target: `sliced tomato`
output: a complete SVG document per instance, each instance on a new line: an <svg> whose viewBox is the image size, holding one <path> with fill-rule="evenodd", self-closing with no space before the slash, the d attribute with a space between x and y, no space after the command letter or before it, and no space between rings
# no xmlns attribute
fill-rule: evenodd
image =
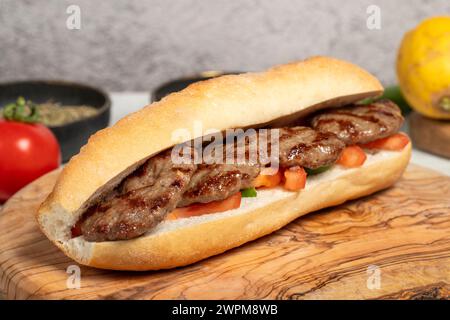
<svg viewBox="0 0 450 320"><path fill-rule="evenodd" d="M252 184L255 188L264 187L270 188L278 186L280 184L282 179L282 175L281 170L279 170L275 173L269 174L264 174L267 172L263 172L256 177L253 181Z"/></svg>
<svg viewBox="0 0 450 320"><path fill-rule="evenodd" d="M305 188L306 182L307 173L306 172L302 167L292 167L284 171L284 179L285 177L284 187L286 190L293 191L297 191Z"/></svg>
<svg viewBox="0 0 450 320"><path fill-rule="evenodd" d="M241 203L241 194L242 193L238 192L224 200L218 201L214 201L207 203L198 203L190 205L186 207L178 208L167 215L166 220L173 220L177 219L190 217L219 212L221 212L233 209L239 208Z"/></svg>
<svg viewBox="0 0 450 320"><path fill-rule="evenodd" d="M341 154L339 160L338 158L337 164L341 165L345 167L350 168L359 167L363 165L367 157L363 150L362 151L361 147L354 145L356 146L349 146L344 149Z"/></svg>
<svg viewBox="0 0 450 320"><path fill-rule="evenodd" d="M391 136L381 139L376 140L360 146L363 148L372 149L377 149L395 151L399 151L403 149L409 142L409 138L406 134L400 133L398 133Z"/></svg>

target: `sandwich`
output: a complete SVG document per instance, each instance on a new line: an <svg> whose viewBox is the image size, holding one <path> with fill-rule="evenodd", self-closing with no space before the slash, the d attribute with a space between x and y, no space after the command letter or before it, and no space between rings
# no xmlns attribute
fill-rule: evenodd
<svg viewBox="0 0 450 320"><path fill-rule="evenodd" d="M44 234L68 256L83 265L113 270L157 270L184 266L221 253L273 232L305 214L368 195L388 187L400 178L410 159L411 144L407 135L399 132L403 119L399 108L392 101L376 99L384 92L381 83L368 72L350 63L327 57L314 57L305 60L274 67L264 72L224 76L193 84L125 117L112 126L94 134L62 170L52 191L37 211L37 220Z"/></svg>

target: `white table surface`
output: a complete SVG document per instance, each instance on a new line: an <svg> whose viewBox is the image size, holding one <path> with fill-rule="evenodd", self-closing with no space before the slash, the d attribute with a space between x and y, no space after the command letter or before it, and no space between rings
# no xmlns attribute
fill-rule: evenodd
<svg viewBox="0 0 450 320"><path fill-rule="evenodd" d="M112 108L111 125L127 114L138 110L150 102L150 94L143 92L111 92L110 96L112 103ZM440 157L419 150L413 149L411 162L422 166L430 168L450 176L450 160ZM403 129L406 131L408 130L407 126Z"/></svg>

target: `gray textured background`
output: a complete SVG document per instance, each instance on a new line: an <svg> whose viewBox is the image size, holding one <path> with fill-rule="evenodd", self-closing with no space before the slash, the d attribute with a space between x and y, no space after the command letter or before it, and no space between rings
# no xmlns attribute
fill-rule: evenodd
<svg viewBox="0 0 450 320"><path fill-rule="evenodd" d="M111 90L148 90L169 79L203 70L213 69L230 70L258 70L274 64L282 63L316 54L326 54L347 59L363 66L377 75L386 85L395 82L394 62L397 48L403 33L427 16L439 14L450 14L450 0L428 1L424 0L310 1L281 0L277 1L199 0L146 1L30 0L0 0L0 81L31 78L60 78L87 82ZM71 3L81 6L81 30L67 30L66 25L66 9ZM381 7L381 30L368 30L366 26L367 8L371 3Z"/></svg>

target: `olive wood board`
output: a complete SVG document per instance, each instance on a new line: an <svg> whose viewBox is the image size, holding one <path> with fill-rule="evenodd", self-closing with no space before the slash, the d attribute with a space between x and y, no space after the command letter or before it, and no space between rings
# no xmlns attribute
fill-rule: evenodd
<svg viewBox="0 0 450 320"><path fill-rule="evenodd" d="M370 196L301 217L274 233L224 253L191 265L170 270L142 272L124 272L103 270L80 266L80 288L74 288L73 273L66 273L69 267L77 264L61 252L41 233L35 220L35 214L39 204L51 190L58 172L52 172L23 189L8 201L0 213L0 287L6 299L448 299L450 294L450 177L411 164L402 178L393 187Z"/></svg>

